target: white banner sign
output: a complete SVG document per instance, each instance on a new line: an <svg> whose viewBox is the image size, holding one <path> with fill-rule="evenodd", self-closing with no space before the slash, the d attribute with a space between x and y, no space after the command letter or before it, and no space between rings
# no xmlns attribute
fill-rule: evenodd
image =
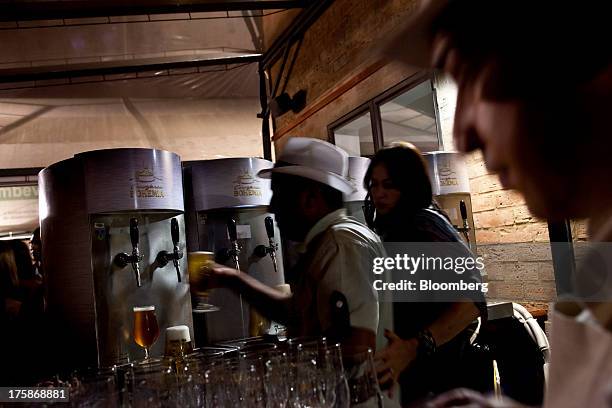
<svg viewBox="0 0 612 408"><path fill-rule="evenodd" d="M38 209L38 185L22 185L20 186L0 187L0 234L6 234L10 232L26 232L34 230L39 224Z"/></svg>

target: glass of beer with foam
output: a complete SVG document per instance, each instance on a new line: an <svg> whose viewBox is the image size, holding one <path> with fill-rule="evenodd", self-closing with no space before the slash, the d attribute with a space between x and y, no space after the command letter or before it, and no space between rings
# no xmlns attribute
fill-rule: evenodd
<svg viewBox="0 0 612 408"><path fill-rule="evenodd" d="M155 313L155 306L138 306L133 308L134 316L134 323L133 332L134 340L139 346L144 348L145 352L145 360L149 360L149 352L150 348L156 341L160 334L157 319Z"/></svg>

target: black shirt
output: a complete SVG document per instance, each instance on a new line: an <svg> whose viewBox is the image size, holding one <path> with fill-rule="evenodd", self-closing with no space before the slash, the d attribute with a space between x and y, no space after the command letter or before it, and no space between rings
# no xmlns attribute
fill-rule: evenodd
<svg viewBox="0 0 612 408"><path fill-rule="evenodd" d="M402 402L406 404L430 393L436 393L462 386L462 367L466 364L463 356L472 332L467 327L453 339L438 348L436 355L429 360L425 361L417 357L417 361L399 378L402 389ZM442 211L434 207L430 207L407 213L396 211L384 217L379 217L376 222L376 228L385 243L396 242L417 242L421 243L450 242L462 243L458 247L467 256L474 256ZM446 302L393 302L395 331L402 339L411 338L438 319L449 307L452 303ZM486 319L486 301L482 292L470 292L470 297L480 312L481 318ZM467 274L461 278L473 282L481 282L481 276L477 273ZM388 256L396 256L388 248Z"/></svg>
<svg viewBox="0 0 612 408"><path fill-rule="evenodd" d="M378 218L376 226L384 242L417 242L421 243L452 242L462 243L458 247L462 249L466 256L473 256L469 248L463 242L458 233L441 210L431 207L421 209L411 214L404 214L397 211L386 216ZM438 318L449 306L449 302L396 302L394 306L397 335L403 338L409 338L415 336L417 332L428 326ZM486 317L486 302L483 294L470 292L470 296L483 317ZM481 277L476 273L466 273L462 279L474 282L481 282ZM389 252L389 256L396 255Z"/></svg>

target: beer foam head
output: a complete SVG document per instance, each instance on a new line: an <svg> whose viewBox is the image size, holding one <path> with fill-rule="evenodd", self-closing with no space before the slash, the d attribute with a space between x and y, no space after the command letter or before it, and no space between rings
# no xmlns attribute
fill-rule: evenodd
<svg viewBox="0 0 612 408"><path fill-rule="evenodd" d="M189 262L201 262L210 261L215 259L215 256L213 252L203 251L198 251L194 252L188 252L187 257Z"/></svg>
<svg viewBox="0 0 612 408"><path fill-rule="evenodd" d="M155 311L155 306L142 306L138 307L133 307L133 311L136 312L142 312L151 311Z"/></svg>
<svg viewBox="0 0 612 408"><path fill-rule="evenodd" d="M166 339L169 341L184 340L188 342L191 341L190 336L189 330L188 326L184 325L177 326L173 326L166 329Z"/></svg>

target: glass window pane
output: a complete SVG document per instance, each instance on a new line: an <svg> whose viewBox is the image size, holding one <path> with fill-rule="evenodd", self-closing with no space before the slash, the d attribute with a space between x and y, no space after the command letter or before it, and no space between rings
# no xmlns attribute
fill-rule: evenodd
<svg viewBox="0 0 612 408"><path fill-rule="evenodd" d="M334 134L335 144L345 150L350 156L369 156L374 155L374 145L370 113L368 112L350 122L334 130Z"/></svg>
<svg viewBox="0 0 612 408"><path fill-rule="evenodd" d="M437 133L435 110L433 100L433 93L430 81L426 81L380 106L384 144L388 145L396 141L407 141L412 143L424 152L439 150L439 141Z"/></svg>

